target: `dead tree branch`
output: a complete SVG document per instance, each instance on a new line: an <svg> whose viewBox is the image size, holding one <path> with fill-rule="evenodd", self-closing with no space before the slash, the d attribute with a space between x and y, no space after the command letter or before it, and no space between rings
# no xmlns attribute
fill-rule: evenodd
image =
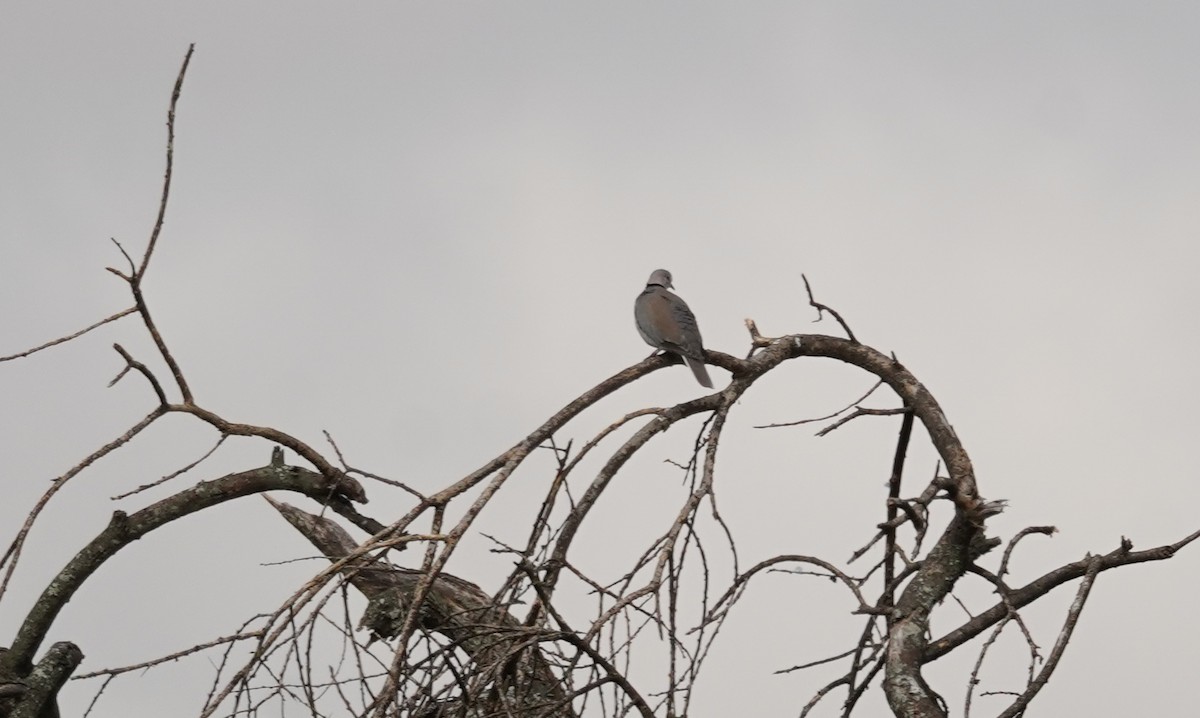
<svg viewBox="0 0 1200 718"><path fill-rule="evenodd" d="M218 504L244 496L271 490L295 491L321 502L340 490L322 475L297 467L266 466L262 468L230 475L219 479L203 482L131 514L120 511L115 512L109 525L68 563L48 585L21 625L8 651L0 655L0 674L27 674L32 667L34 656L58 614L83 583L106 561L128 544L175 520Z"/></svg>
<svg viewBox="0 0 1200 718"><path fill-rule="evenodd" d="M1088 557L1053 570L1023 586L1010 591L1006 598L940 638L930 641L921 661L929 662L942 658L955 648L970 640L1002 619L1009 612L1006 602L1019 609L1042 597L1055 588L1069 581L1085 576L1093 564L1093 557ZM1180 550L1200 537L1200 530L1174 543L1141 551L1132 551L1132 543L1124 539L1121 546L1111 552L1098 557L1096 570L1100 572L1132 564L1170 559Z"/></svg>
<svg viewBox="0 0 1200 718"><path fill-rule="evenodd" d="M339 570L371 602L359 624L381 638L395 638L403 630L405 618L413 612L419 613L421 629L442 634L469 655L474 663L473 671L512 681L512 685L521 687L519 705L504 708L519 711L522 715L573 716L557 678L536 646L519 651L515 674L505 679L501 668L509 663L514 641L523 642L530 632L506 610L493 604L492 599L475 584L445 573L429 583L423 602L419 607L412 602L424 575L421 571L393 567L361 554L360 546L335 523L284 504L270 501L284 518L330 560L343 563ZM531 706L556 704L562 708L551 712L530 712Z"/></svg>
<svg viewBox="0 0 1200 718"><path fill-rule="evenodd" d="M824 697L845 686L842 718L848 718L877 679L894 714L908 718L943 718L947 705L926 679L922 669L993 626L969 680L975 681L992 641L1011 620L1019 625L1031 650L1028 686L1001 715L1022 716L1060 662L1097 575L1114 567L1167 559L1200 536L1200 531L1170 545L1136 553L1127 539L1113 552L1068 563L1015 590L1005 581L1016 545L1028 534L1053 534L1053 527L1029 527L1011 538L994 575L976 562L1001 542L986 533L987 523L1005 504L984 499L965 447L931 392L898 359L859 342L840 314L815 299L807 277L802 275L810 307L834 318L849 338L810 334L766 337L747 319L751 347L745 360L710 349L703 358L733 375L726 389L673 406L640 409L610 422L573 454L574 439L562 442L560 431L599 401L640 378L681 361L672 354L652 356L598 383L488 463L430 493L350 467L327 432L340 468L303 440L276 428L233 422L199 404L151 313L142 285L164 226L173 176L176 110L194 47L189 47L175 80L168 109L165 171L153 229L138 263L114 240L129 270L107 269L130 285L134 306L66 336L0 360L17 359L66 342L136 312L175 382L165 388L152 369L115 343L125 363L112 384L135 371L147 381L158 403L146 417L54 480L32 509L1 560L3 598L33 523L65 483L169 413L185 414L216 429L220 439L203 457L125 497L197 467L230 436L255 437L276 444L270 465L198 483L133 513L120 512L51 579L0 657L0 717L52 715L56 693L83 657L72 643L56 643L35 660L63 607L111 556L170 522L228 501L271 490L298 492L347 519L369 535L357 543L334 521L267 499L322 554L321 568L276 609L248 621L234 634L135 666L87 674L109 678L223 644L226 650L200 716L256 714L272 702L295 702L312 715L327 713L326 702L364 718L483 716L573 718L596 705L607 715L688 715L697 677L725 621L754 578L787 563L818 567L799 571L838 582L851 594L850 612L863 615L851 650L787 670L805 669L849 658L845 673L818 690L800 712L806 716ZM834 420L819 436L865 415L903 415L889 473L884 519L851 562L875 550L864 574L856 577L823 558L795 553L774 555L744 571L733 531L716 508L717 456L734 410L755 384L786 361L829 358L866 371L876 382L862 398L830 416L771 426ZM688 457L667 459L681 473L679 501L666 507L636 558L608 575L589 575L571 553L602 496L634 457L672 427L698 415L699 426ZM554 450L556 464L526 540L495 539L499 552L517 561L494 597L445 569L476 521L537 449ZM1035 674L1038 649L1018 610L1074 578L1082 581L1051 653ZM940 638L930 641L931 615L968 572L994 585L1001 600ZM944 467L913 500L900 498L905 464L918 420ZM354 508L368 497L353 473L405 491L403 513L386 525ZM661 682L653 691L634 683L633 646L656 634L662 645ZM340 664L320 674L318 631L332 631L345 648ZM563 607L572 589L596 600L585 626ZM897 395L898 408L872 409L858 405L884 384ZM424 544L418 568L395 567L388 557L411 544ZM368 600L357 627L371 631L371 641L358 642L350 615L356 592ZM594 476L572 480L586 456L600 466ZM284 465L283 446L316 469ZM934 499L946 498L949 516L930 516ZM721 570L729 570L728 588L713 598ZM926 532L940 531L931 550L921 551ZM522 620L511 612L522 599L532 601ZM232 644L246 640L248 657L234 657ZM911 545L901 528L908 522L916 532ZM730 570L713 557L726 551ZM340 603L344 621L331 616ZM612 438L628 426L628 439Z"/></svg>

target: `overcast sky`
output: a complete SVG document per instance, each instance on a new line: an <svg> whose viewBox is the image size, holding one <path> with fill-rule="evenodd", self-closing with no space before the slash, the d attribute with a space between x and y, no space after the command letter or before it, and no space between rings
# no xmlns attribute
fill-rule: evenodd
<svg viewBox="0 0 1200 718"><path fill-rule="evenodd" d="M516 442L567 401L648 353L632 324L632 302L653 268L671 269L711 348L744 356L748 316L767 334L838 331L806 308L801 272L867 343L899 357L936 394L975 462L982 494L1011 502L989 531L1005 539L1026 525L1055 524L1058 536L1030 538L1013 561L1015 584L1130 538L1139 549L1174 541L1200 527L1196 464L1200 201L1200 7L1190 3L533 3L7 3L0 28L0 356L81 328L130 304L124 284L103 270L123 262L108 238L140 252L158 207L168 95L188 43L197 43L179 109L175 180L167 223L145 286L152 310L202 405L232 420L270 424L318 445L328 428L354 464L434 492ZM811 427L762 431L751 426L828 414L863 393L871 379L820 360L798 360L757 386L731 416L717 488L747 564L783 552L845 560L880 520L897 419L867 418L817 440ZM146 660L234 630L244 618L272 608L319 568L318 563L265 565L312 554L307 544L255 498L183 521L125 551L101 570L63 613L51 640L75 640L87 656L80 672ZM1039 701L1038 715L1183 715L1200 661L1194 603L1200 584L1200 547L1169 561L1102 574L1063 664ZM122 366L114 340L151 362L154 350L129 318L66 346L0 366L1 527L5 544L48 482L152 409L154 396L137 380L104 387ZM770 576L755 586L720 637L690 715L733 716L749 692L763 715L794 715L835 669L775 676L772 671L848 649L858 633L850 601L812 578ZM68 485L41 518L0 612L1 645L50 576L120 508L134 511L173 489L109 501L200 456L214 441L212 430L173 416ZM617 519L575 557L602 574L608 545L636 552L675 515L680 479L662 459L683 459L697 423L653 445L598 509ZM510 567L479 534L521 542L548 476L537 462L482 518L449 569L492 590ZM213 669L202 657L113 683L94 715L151 716L195 713ZM561 437L581 439L631 409L676 403L701 395L687 370L672 366L607 400ZM266 463L268 445L236 440L174 487ZM975 648L930 673L957 714ZM1051 647L1074 586L1031 613L1043 649ZM1025 664L1017 641L982 690L1014 690ZM370 514L387 523L410 506L406 496L371 485ZM933 453L923 446L911 452L909 495L935 471ZM63 715L78 715L96 686L71 685ZM981 611L995 598L979 589L968 608ZM976 704L988 716L1008 702L994 697ZM963 616L944 606L938 634Z"/></svg>

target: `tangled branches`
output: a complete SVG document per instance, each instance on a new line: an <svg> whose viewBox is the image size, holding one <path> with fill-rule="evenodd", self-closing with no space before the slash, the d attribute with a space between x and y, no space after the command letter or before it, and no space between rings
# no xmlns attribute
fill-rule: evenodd
<svg viewBox="0 0 1200 718"><path fill-rule="evenodd" d="M897 716L945 716L949 708L925 677L923 668L987 632L970 678L965 712L989 648L1003 629L1015 625L1029 645L1028 680L1001 715L1020 715L1057 667L1099 573L1135 563L1168 559L1200 535L1142 552L1124 540L1116 550L1069 563L1016 588L1009 583L1010 560L1019 541L1032 534L1052 534L1053 527L1031 527L1011 537L994 572L982 562L1002 541L987 534L988 523L1005 505L984 497L968 454L932 393L900 361L858 340L841 314L816 300L805 277L809 305L834 317L848 338L807 333L765 338L749 320L750 346L744 359L709 350L705 360L731 374L727 387L675 406L640 409L615 419L579 446L561 439L605 397L678 360L668 355L651 357L609 377L567 404L507 450L431 494L349 466L335 444L334 460L285 430L234 422L202 404L151 315L142 284L161 233L170 193L177 107L192 50L188 50L172 91L168 113L167 165L154 229L138 262L117 244L129 268L108 270L127 284L134 304L74 333L1 359L15 360L64 343L126 317L139 317L170 377L166 381L119 343L113 347L125 363L115 382L137 373L154 399L146 416L58 477L34 505L1 559L0 602L10 585L31 528L63 485L170 413L213 426L219 438L207 453L166 477L122 495L122 499L195 470L231 436L254 437L273 449L267 465L201 481L134 512L120 512L51 579L0 655L0 717L45 715L84 654L69 641L42 648L63 606L109 558L181 517L271 490L303 496L322 510L318 515L268 497L276 512L317 549L327 564L271 611L252 617L227 635L135 665L94 671L76 678L104 680L95 698L117 677L203 652L223 651L201 716L253 714L295 705L314 716L336 712L359 716L508 716L566 718L582 715L684 716L695 710L695 689L725 623L758 576L775 570L826 576L846 591L847 611L863 621L856 639L842 652L788 670L838 663L846 669L809 699L801 715L842 689L841 716L851 716L865 692L879 685ZM822 436L864 417L900 417L880 523L847 563L871 563L860 575L826 558L791 553L760 557L744 571L734 531L719 512L717 456L740 401L786 361L838 361L872 376L874 387L846 408L828 416L773 425L775 429L816 421L828 422ZM595 507L634 458L670 429L694 417L699 424L688 459L678 463L685 489L634 561L599 572L573 560L597 520ZM523 544L495 549L512 571L492 592L447 570L483 512L539 449L553 452L554 471ZM1020 610L1072 580L1079 590L1051 651L1043 656ZM998 595L995 604L935 639L929 618L964 579L985 581ZM905 464L918 422L941 460L933 477L915 495L905 491ZM402 492L409 508L399 517L372 517L359 510L368 494L361 480ZM860 404L886 386L897 406L871 409ZM325 509L362 531L356 540ZM570 595L586 594L592 608L582 611ZM287 465L284 448L306 465Z"/></svg>

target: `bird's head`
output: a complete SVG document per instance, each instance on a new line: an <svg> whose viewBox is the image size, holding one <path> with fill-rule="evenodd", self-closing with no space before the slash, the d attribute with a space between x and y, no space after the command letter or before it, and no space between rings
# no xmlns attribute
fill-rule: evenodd
<svg viewBox="0 0 1200 718"><path fill-rule="evenodd" d="M672 277L671 273L667 270L663 269L656 269L650 276L646 285L658 285L669 289L673 288Z"/></svg>

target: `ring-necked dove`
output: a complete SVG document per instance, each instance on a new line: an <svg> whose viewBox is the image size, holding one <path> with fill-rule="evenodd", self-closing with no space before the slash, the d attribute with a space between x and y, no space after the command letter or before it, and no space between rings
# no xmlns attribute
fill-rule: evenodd
<svg viewBox="0 0 1200 718"><path fill-rule="evenodd" d="M699 384L712 389L713 384L706 370L701 336L695 317L683 299L668 290L673 288L671 272L659 268L651 274L645 288L635 301L635 319L638 331L644 340L654 348L680 355L692 371Z"/></svg>

